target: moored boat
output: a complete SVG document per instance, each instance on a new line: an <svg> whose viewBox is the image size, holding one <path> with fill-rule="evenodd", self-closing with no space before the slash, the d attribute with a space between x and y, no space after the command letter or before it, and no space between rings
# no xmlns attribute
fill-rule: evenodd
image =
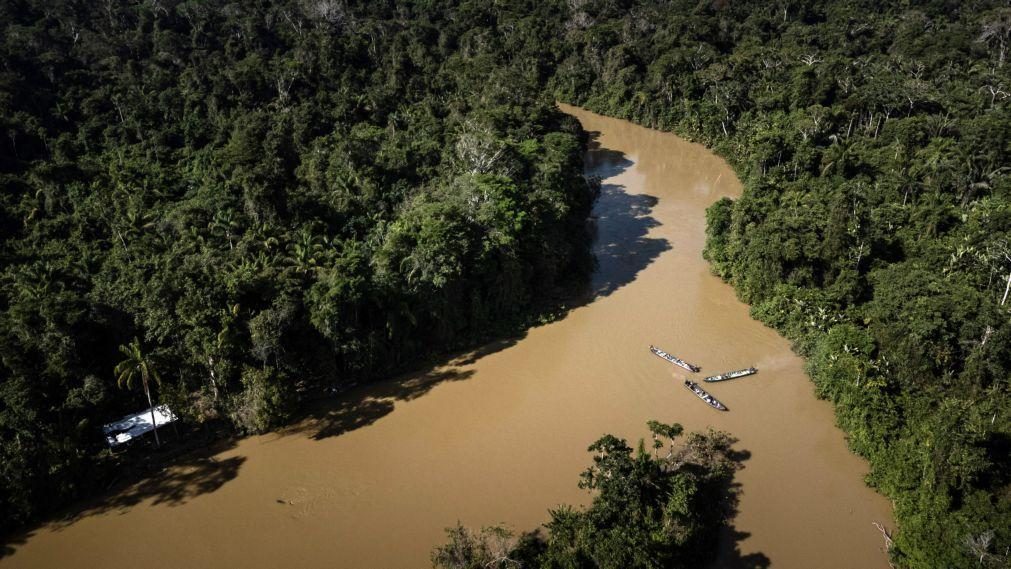
<svg viewBox="0 0 1011 569"><path fill-rule="evenodd" d="M672 363L692 372L698 372L701 368L678 358L656 347L651 345L649 350L656 355Z"/></svg>
<svg viewBox="0 0 1011 569"><path fill-rule="evenodd" d="M753 367L750 367L745 369L733 371L717 375L704 378L704 381L709 382L717 382L751 375L757 373L757 369Z"/></svg>
<svg viewBox="0 0 1011 569"><path fill-rule="evenodd" d="M709 394L696 383L689 380L684 380L685 387L693 392L697 396L712 407L718 410L727 411L727 407Z"/></svg>

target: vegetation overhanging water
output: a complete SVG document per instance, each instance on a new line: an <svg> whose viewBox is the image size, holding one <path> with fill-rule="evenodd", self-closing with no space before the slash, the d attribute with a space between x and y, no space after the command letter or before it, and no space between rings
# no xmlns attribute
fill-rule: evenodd
<svg viewBox="0 0 1011 569"><path fill-rule="evenodd" d="M168 378L155 392L194 422L221 421L252 432L280 424L302 395L384 373L426 353L475 337L503 318L518 318L557 294L563 278L588 270L581 227L591 197L579 177L579 133L552 110L552 96L705 141L734 162L747 186L741 199L710 210L708 257L761 318L795 341L821 394L833 401L853 448L872 462L871 483L894 500L899 524L892 560L909 567L998 565L1007 561L1009 438L1008 208L1007 9L994 2L908 6L822 1L800 5L653 3L348 4L321 2L112 6L102 13L71 6L4 5L4 150L0 158L5 184L0 229L2 262L2 504L5 522L26 520L106 483L122 465L98 455L100 422L142 404L143 394L117 390L111 371L134 335Z"/></svg>

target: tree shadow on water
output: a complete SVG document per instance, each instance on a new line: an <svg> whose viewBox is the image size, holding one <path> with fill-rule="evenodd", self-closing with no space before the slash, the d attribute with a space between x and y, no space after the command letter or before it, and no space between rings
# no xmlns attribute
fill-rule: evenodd
<svg viewBox="0 0 1011 569"><path fill-rule="evenodd" d="M651 214L659 199L651 195L629 193L624 186L614 183L604 183L594 207L591 224L594 234L593 251L598 264L586 288L565 304L565 311L610 294L634 280L639 273L671 246L667 239L648 237L649 232L661 224ZM317 440L337 436L371 425L394 410L396 402L410 400L425 394L440 383L468 379L474 372L458 369L467 366L488 355L514 345L526 332L514 336L490 342L476 349L445 359L445 367L433 367L421 373L410 373L393 379L354 388L333 398L316 402L303 420L284 430L280 434L307 434ZM623 173L634 164L624 153L604 147L600 142L600 133L591 132L585 159L585 170L588 175L606 180Z"/></svg>
<svg viewBox="0 0 1011 569"><path fill-rule="evenodd" d="M15 553L18 546L24 545L34 534L33 530L32 532L26 532L16 536L9 537L0 542L0 560Z"/></svg>
<svg viewBox="0 0 1011 569"><path fill-rule="evenodd" d="M601 194L596 208L595 236L593 250L598 265L591 278L590 287L591 300L609 295L632 281L662 253L672 248L667 239L647 237L648 232L661 224L649 214L658 201L654 196L628 194L622 185L606 184L601 187Z"/></svg>
<svg viewBox="0 0 1011 569"><path fill-rule="evenodd" d="M741 551L741 543L751 534L737 530L732 523L739 511L739 500L743 491L741 485L731 479L726 481L722 494L726 497L725 508L725 517L727 521L720 529L717 541L717 552L714 561L708 566L712 569L768 569L771 565L771 560L764 554L760 552L745 554ZM750 450L732 450L728 457L737 464L738 469L744 468L744 462L751 458Z"/></svg>
<svg viewBox="0 0 1011 569"><path fill-rule="evenodd" d="M412 373L393 379L355 388L332 399L316 402L308 412L304 420L282 431L282 434L307 433L315 440L338 436L374 423L394 410L396 401L410 401L427 393L438 384L449 381L459 381L471 377L474 371L450 368L433 368L421 373ZM479 356L461 356L465 361Z"/></svg>
<svg viewBox="0 0 1011 569"><path fill-rule="evenodd" d="M179 506L199 496L214 492L236 477L246 458L242 456L234 456L227 458L215 458L219 454L235 447L235 440L220 440L207 447L195 451L177 446L180 456L168 456L173 452L152 456L149 461L131 464L107 484L107 489L102 495L81 502L32 530L4 537L0 546L0 558L11 555L42 527L55 531L60 531L86 517L112 513L122 513L143 503L152 506L158 505Z"/></svg>
<svg viewBox="0 0 1011 569"><path fill-rule="evenodd" d="M622 152L602 147L599 141L599 133L592 133L585 159L587 175L599 177L603 182L592 213L593 251L597 264L589 285L586 302L609 295L635 279L639 273L655 260L660 254L672 248L667 239L648 237L650 231L662 224L652 216L652 211L659 201L656 197L644 194L630 194L624 185L607 181L623 173L634 164Z"/></svg>
<svg viewBox="0 0 1011 569"><path fill-rule="evenodd" d="M764 554L759 552L743 554L740 549L740 542L749 537L750 533L738 531L732 525L726 527L721 530L717 557L710 569L768 569L771 565L771 560Z"/></svg>
<svg viewBox="0 0 1011 569"><path fill-rule="evenodd" d="M66 512L50 525L57 528L65 527L83 517L115 511L124 511L144 502L154 505L180 506L196 497L214 492L236 477L241 467L247 459L243 456L234 456L227 458L215 458L219 454L235 447L237 441L231 439L218 441L211 445L176 458L167 458L170 464L137 482L117 483L113 482L107 495L95 500L87 501L70 511ZM131 478L138 473L129 473L124 477Z"/></svg>
<svg viewBox="0 0 1011 569"><path fill-rule="evenodd" d="M622 173L635 164L622 152L604 147L600 141L600 133L596 131L590 131L586 154L584 156L584 169L587 175L599 177L604 180Z"/></svg>
<svg viewBox="0 0 1011 569"><path fill-rule="evenodd" d="M514 335L488 342L472 350L457 355L449 360L449 365L458 366L465 366L474 364L479 360L484 357L508 348L514 345L526 335L524 334L514 334Z"/></svg>
<svg viewBox="0 0 1011 569"><path fill-rule="evenodd" d="M241 456L219 459L209 457L182 461L143 481L117 496L112 502L112 508L123 509L150 498L152 505L166 504L172 506L181 505L198 496L216 491L238 475L238 471L247 459Z"/></svg>

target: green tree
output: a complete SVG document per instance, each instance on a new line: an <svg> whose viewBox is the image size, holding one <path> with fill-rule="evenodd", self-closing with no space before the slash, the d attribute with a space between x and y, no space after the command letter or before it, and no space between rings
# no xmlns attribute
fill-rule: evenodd
<svg viewBox="0 0 1011 569"><path fill-rule="evenodd" d="M139 340L135 337L128 345L119 345L119 351L126 357L114 369L118 385L124 387L131 388L135 378L139 377L149 405L156 446L160 447L155 411L150 391L151 380L160 385L161 379L150 357L143 353Z"/></svg>
<svg viewBox="0 0 1011 569"><path fill-rule="evenodd" d="M654 450L662 446L661 438L670 440L671 450L666 457L658 457L646 451L642 440L634 451L626 441L606 434L588 448L593 454L593 463L581 476L579 486L594 493L590 507L582 509L563 506L550 512L547 537L529 532L515 539L510 531L500 527L474 532L459 525L447 529L448 543L435 549L432 556L434 566L444 569L476 569L480 567L510 567L630 569L698 567L705 564L714 553L718 529L733 511L736 498L728 484L739 465L729 450L733 440L723 432L691 433L680 446L673 443L683 432L681 425L649 421L648 426L654 438Z"/></svg>

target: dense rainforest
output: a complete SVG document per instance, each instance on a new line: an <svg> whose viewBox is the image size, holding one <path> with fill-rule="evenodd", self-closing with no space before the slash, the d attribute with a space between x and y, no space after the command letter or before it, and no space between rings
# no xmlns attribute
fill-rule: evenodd
<svg viewBox="0 0 1011 569"><path fill-rule="evenodd" d="M583 31L567 39L571 46L552 81L560 98L597 111L677 133L707 143L734 164L746 188L739 201L721 200L708 211L707 256L716 272L734 286L755 317L784 333L805 357L819 395L833 402L852 449L871 462L870 484L892 499L899 528L892 547L893 562L908 567L1008 566L1011 543L1011 321L1008 289L1011 285L1011 65L1005 61L1011 36L1011 8L1000 2L731 2L707 4L654 2L614 9L589 3L571 16Z"/></svg>
<svg viewBox="0 0 1011 569"><path fill-rule="evenodd" d="M586 222L596 189L582 174L583 133L575 120L560 113L535 71L483 50L475 23L488 17L480 9L471 13L363 3L354 10L335 0L312 2L54 2L4 2L0 87L4 138L0 158L0 280L0 525L20 522L108 484L116 459L103 452L102 424L148 405L142 391L117 388L121 360L147 366L144 383L188 423L224 422L243 432L262 432L289 419L304 399L403 369L436 352L462 347L550 310L571 283L579 284L592 267Z"/></svg>
<svg viewBox="0 0 1011 569"><path fill-rule="evenodd" d="M591 268L584 223L595 189L580 173L583 132L552 107L557 99L706 143L733 163L746 187L741 199L717 202L709 211L706 257L760 318L792 340L807 360L819 395L833 402L852 449L870 461L869 483L893 501L899 528L891 545L892 562L904 568L1006 566L1011 539L1011 233L1011 62L1011 7L999 1L767 1L502 0L497 2L292 0L284 2L7 2L2 3L0 105L5 136L0 143L0 519L18 524L91 490L111 460L101 449L100 423L145 405L141 392L118 389L113 369L124 359L119 347L161 371L154 391L190 424L216 421L250 433L284 422L308 396L388 373L542 315Z"/></svg>

